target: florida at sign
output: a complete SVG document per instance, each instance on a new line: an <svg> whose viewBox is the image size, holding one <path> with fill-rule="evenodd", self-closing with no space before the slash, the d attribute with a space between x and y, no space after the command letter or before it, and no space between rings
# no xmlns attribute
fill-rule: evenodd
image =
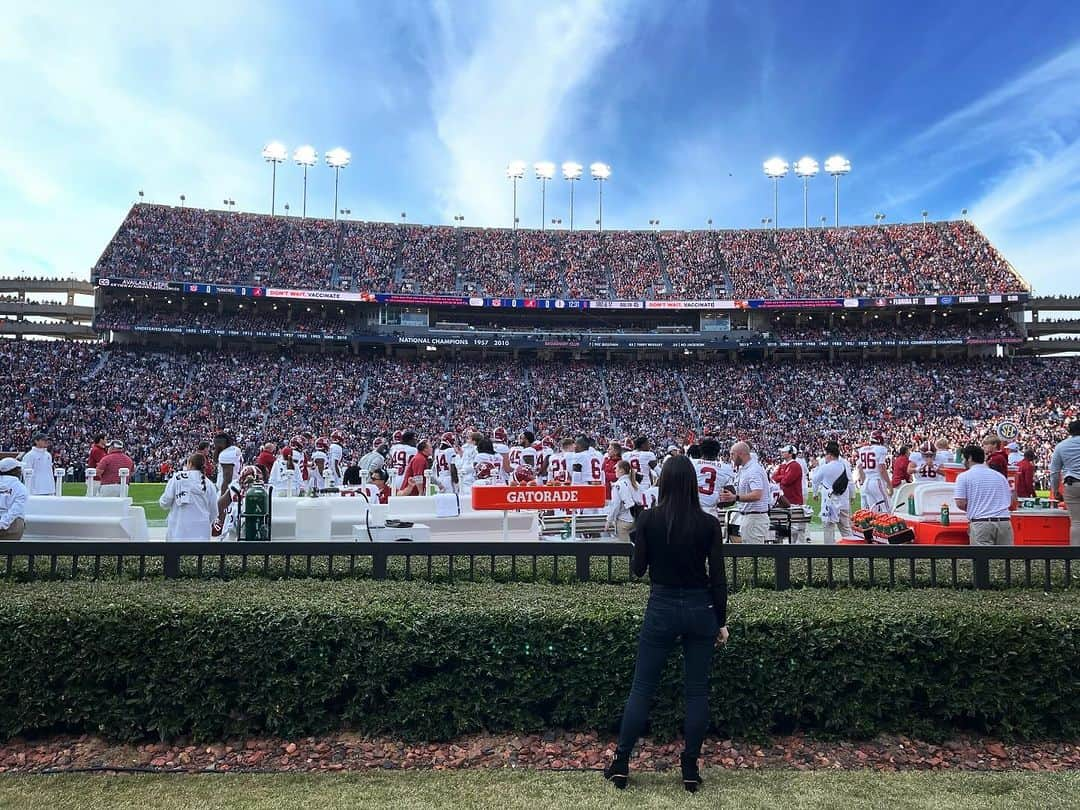
<svg viewBox="0 0 1080 810"><path fill-rule="evenodd" d="M597 485L584 485L582 486L473 486L472 491L472 507L476 510L532 510L601 508L605 506L606 498L605 487Z"/></svg>

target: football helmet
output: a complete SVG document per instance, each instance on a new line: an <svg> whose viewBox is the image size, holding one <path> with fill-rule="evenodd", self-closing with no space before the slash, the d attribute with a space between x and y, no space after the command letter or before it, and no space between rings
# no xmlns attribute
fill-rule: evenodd
<svg viewBox="0 0 1080 810"><path fill-rule="evenodd" d="M339 444L343 444L345 440L344 433L340 430L334 429L330 434L330 438L332 442Z"/></svg>
<svg viewBox="0 0 1080 810"><path fill-rule="evenodd" d="M392 444L399 444L402 442L404 431L400 430L396 430L392 435Z"/></svg>
<svg viewBox="0 0 1080 810"><path fill-rule="evenodd" d="M871 441L877 444L881 444L884 443L884 433L880 430L875 430L871 432Z"/></svg>
<svg viewBox="0 0 1080 810"><path fill-rule="evenodd" d="M304 449L305 443L303 436L299 435L294 435L289 442L289 446L296 450L302 451Z"/></svg>
<svg viewBox="0 0 1080 810"><path fill-rule="evenodd" d="M494 464L484 461L486 462L479 462L474 465L474 476L476 480L489 480L494 477L494 475L496 468Z"/></svg>
<svg viewBox="0 0 1080 810"><path fill-rule="evenodd" d="M315 440L315 449L322 451L327 451L330 446L330 440L326 437L320 437Z"/></svg>
<svg viewBox="0 0 1080 810"><path fill-rule="evenodd" d="M533 469L528 465L521 465L514 469L512 476L512 480L514 484L521 485L535 483L536 479L536 475Z"/></svg>

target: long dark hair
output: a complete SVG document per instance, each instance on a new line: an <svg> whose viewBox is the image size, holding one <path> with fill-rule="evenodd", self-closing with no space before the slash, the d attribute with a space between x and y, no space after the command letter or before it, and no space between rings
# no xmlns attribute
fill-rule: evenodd
<svg viewBox="0 0 1080 810"><path fill-rule="evenodd" d="M659 496L655 510L664 521L667 527L668 542L680 542L687 538L692 537L695 529L710 518L702 509L699 500L697 473L690 459L684 456L673 456L664 463L659 481Z"/></svg>

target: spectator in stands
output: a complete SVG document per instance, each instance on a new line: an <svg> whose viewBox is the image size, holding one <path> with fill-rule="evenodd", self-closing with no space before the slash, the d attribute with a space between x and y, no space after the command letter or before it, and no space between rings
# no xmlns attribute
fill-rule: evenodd
<svg viewBox="0 0 1080 810"><path fill-rule="evenodd" d="M0 541L16 541L21 539L25 530L25 517L28 492L21 479L21 464L15 457L0 458Z"/></svg>
<svg viewBox="0 0 1080 810"><path fill-rule="evenodd" d="M985 464L986 458L983 448L971 444L962 451L966 470L957 477L955 485L955 501L958 508L967 514L969 522L969 539L971 545L993 546L998 545L1013 545L1013 535L1010 513L1013 495L1006 478Z"/></svg>
<svg viewBox="0 0 1080 810"><path fill-rule="evenodd" d="M135 465L132 459L124 452L124 443L116 438L109 442L108 453L99 463L96 469L96 479L98 486L98 495L104 497L117 497L121 495L120 471L124 469L128 470L128 480L130 481Z"/></svg>
<svg viewBox="0 0 1080 810"><path fill-rule="evenodd" d="M34 435L32 448L24 454L22 461L24 475L29 475L28 490L30 495L41 496L54 495L56 486L53 474L53 458L48 449L50 439L44 433Z"/></svg>
<svg viewBox="0 0 1080 810"><path fill-rule="evenodd" d="M658 505L639 514L633 528L635 543L630 567L637 577L649 573L651 590L639 641L633 684L624 709L615 757L603 775L619 788L627 787L630 756L647 723L650 705L672 645L681 640L684 658L684 691L686 704L685 749L680 758L685 789L693 793L701 782L697 759L709 724L708 686L713 646L727 642L727 591L722 552L723 535L720 521L700 508L696 470L688 459L684 457L669 460L661 477Z"/></svg>
<svg viewBox="0 0 1080 810"><path fill-rule="evenodd" d="M1071 524L1070 529L1070 544L1075 546L1080 545L1080 420L1073 420L1068 427L1069 437L1054 448L1050 466L1050 481L1051 495L1055 496L1060 492L1069 512Z"/></svg>
<svg viewBox="0 0 1080 810"><path fill-rule="evenodd" d="M1018 462L1015 483L1016 494L1018 498L1036 498L1036 493L1034 480L1036 468L1034 463L1036 457L1034 451L1028 450L1023 453L1022 459Z"/></svg>

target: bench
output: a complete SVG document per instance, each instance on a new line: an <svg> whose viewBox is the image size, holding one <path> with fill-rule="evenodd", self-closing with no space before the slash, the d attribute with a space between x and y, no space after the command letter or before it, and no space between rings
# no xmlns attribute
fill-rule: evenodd
<svg viewBox="0 0 1080 810"><path fill-rule="evenodd" d="M483 540L501 540L503 535L503 511L472 510L470 498L461 497L459 503L452 494L430 496L390 496L388 519L426 524L429 528L432 540L444 541ZM508 512L508 540L529 541L537 539L538 531L536 514L531 512ZM460 515L446 514L455 510L460 503Z"/></svg>
<svg viewBox="0 0 1080 810"><path fill-rule="evenodd" d="M606 516L602 514L578 514L575 524L576 536L580 538L597 538L607 536L613 536L613 532L605 531ZM561 514L547 513L540 516L541 535L556 535L561 536L567 519L567 515Z"/></svg>
<svg viewBox="0 0 1080 810"><path fill-rule="evenodd" d="M26 509L24 541L92 540L103 541L146 541L150 540L147 521L142 507L133 506L131 497L28 496Z"/></svg>
<svg viewBox="0 0 1080 810"><path fill-rule="evenodd" d="M378 503L370 504L365 498L358 496L347 497L338 495L328 495L323 498L330 503L332 511L331 522L332 535L329 539L339 540L352 539L354 525L385 526L387 518L387 506ZM297 497L288 497L274 495L272 506L272 540L293 540L296 536L296 505L304 499Z"/></svg>

